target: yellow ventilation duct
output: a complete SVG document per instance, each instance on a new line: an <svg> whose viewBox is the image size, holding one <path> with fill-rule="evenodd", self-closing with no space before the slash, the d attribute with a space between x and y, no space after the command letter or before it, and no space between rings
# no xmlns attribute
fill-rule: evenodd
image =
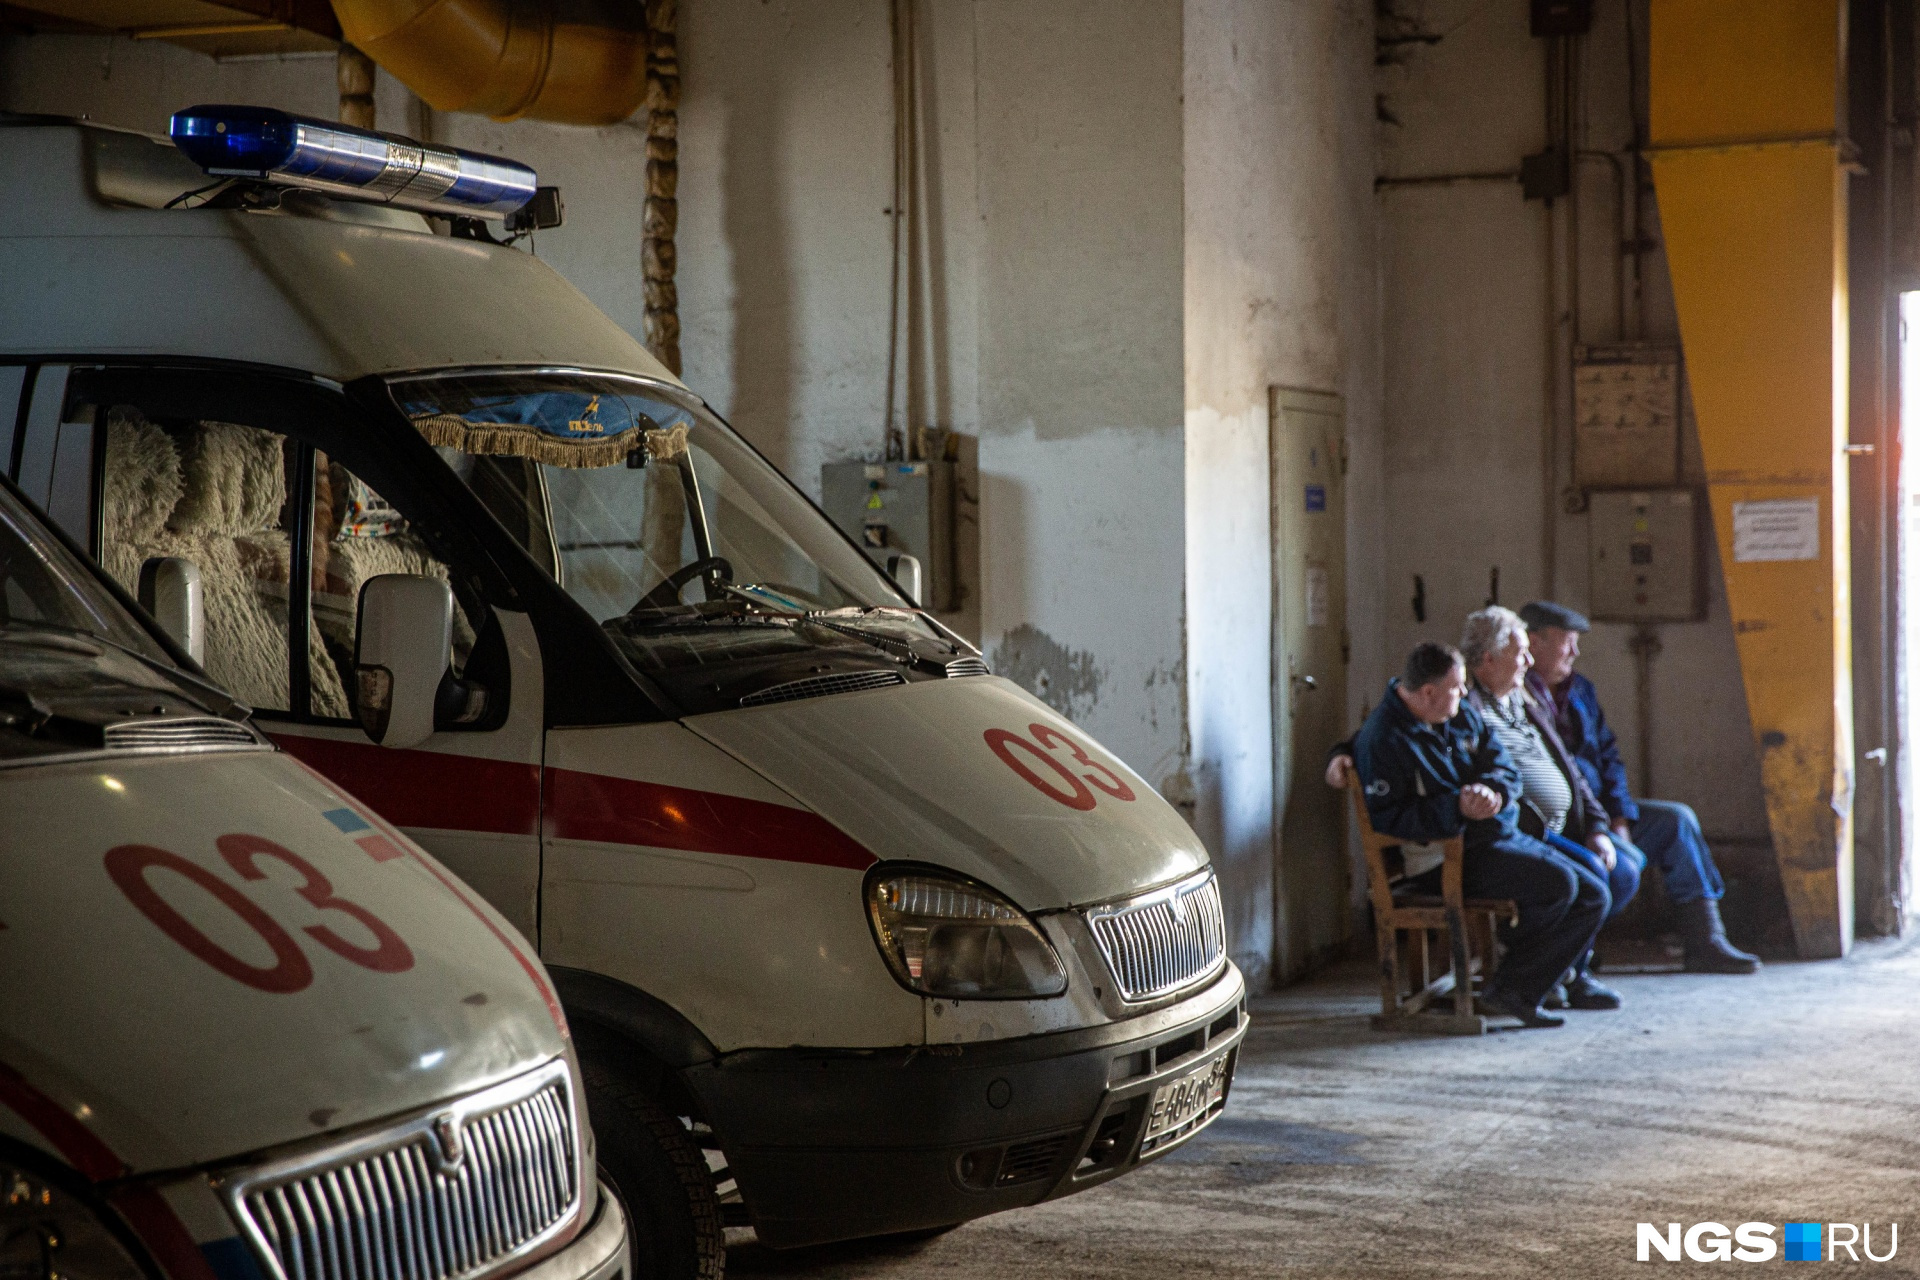
<svg viewBox="0 0 1920 1280"><path fill-rule="evenodd" d="M633 113L645 98L647 37L643 6L636 0L366 0L332 0L345 40L363 51L435 110L484 114L502 121L525 117L572 124L601 125L619 122Z"/></svg>

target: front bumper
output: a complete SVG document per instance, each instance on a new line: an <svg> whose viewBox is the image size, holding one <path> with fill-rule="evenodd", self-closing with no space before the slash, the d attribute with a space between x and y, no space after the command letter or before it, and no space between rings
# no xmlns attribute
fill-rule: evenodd
<svg viewBox="0 0 1920 1280"><path fill-rule="evenodd" d="M513 1274L510 1280L635 1280L630 1258L627 1220L620 1199L606 1183L600 1182L596 1211L592 1221L569 1245L527 1269Z"/></svg>
<svg viewBox="0 0 1920 1280"><path fill-rule="evenodd" d="M762 1244L782 1248L952 1224L1084 1190L1165 1153L1217 1113L1225 1097L1197 1124L1163 1137L1151 1152L1140 1151L1153 1091L1225 1055L1228 1085L1247 1023L1244 984L1231 964L1205 990L1162 1012L1092 1028L1003 1041L864 1051L804 1049L743 1051L683 1073L716 1131Z"/></svg>

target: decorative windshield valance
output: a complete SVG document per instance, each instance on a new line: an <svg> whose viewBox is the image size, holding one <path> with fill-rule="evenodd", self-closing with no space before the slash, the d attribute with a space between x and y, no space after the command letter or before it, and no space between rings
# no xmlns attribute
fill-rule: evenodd
<svg viewBox="0 0 1920 1280"><path fill-rule="evenodd" d="M585 469L618 465L639 449L647 459L667 461L687 451L688 426L684 422L664 429L623 398L567 391L478 397L460 413L441 412L417 415L410 419L429 443L477 455L521 457L554 466Z"/></svg>

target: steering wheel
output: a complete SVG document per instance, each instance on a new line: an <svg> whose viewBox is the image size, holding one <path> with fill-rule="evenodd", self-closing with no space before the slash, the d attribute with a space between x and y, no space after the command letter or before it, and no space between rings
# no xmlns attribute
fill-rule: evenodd
<svg viewBox="0 0 1920 1280"><path fill-rule="evenodd" d="M674 605L685 586L695 578L711 572L730 582L734 576L729 560L719 556L709 556L689 563L671 573L637 602L629 612L666 608Z"/></svg>

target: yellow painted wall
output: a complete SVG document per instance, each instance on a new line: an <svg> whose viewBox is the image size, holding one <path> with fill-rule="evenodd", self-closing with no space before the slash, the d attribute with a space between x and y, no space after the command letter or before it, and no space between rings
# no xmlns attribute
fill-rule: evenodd
<svg viewBox="0 0 1920 1280"><path fill-rule="evenodd" d="M1838 0L1653 0L1651 71L1652 164L1715 523L1775 845L1800 954L1810 957L1843 955L1851 939L1851 692L1845 444L1847 413L1846 181L1836 141L1843 42ZM1734 505L1775 498L1816 498L1821 505L1818 559L1757 562L1736 558Z"/></svg>

